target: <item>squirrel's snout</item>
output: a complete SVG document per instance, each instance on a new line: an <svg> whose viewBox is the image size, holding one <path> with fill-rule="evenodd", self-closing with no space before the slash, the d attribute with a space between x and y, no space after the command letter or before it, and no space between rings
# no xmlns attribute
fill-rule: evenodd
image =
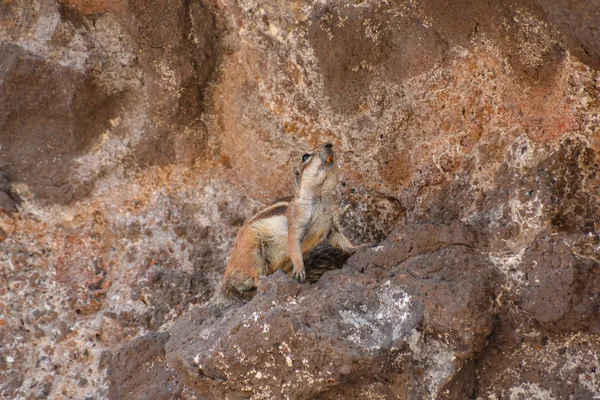
<svg viewBox="0 0 600 400"><path fill-rule="evenodd" d="M333 145L328 142L323 145L323 149L320 153L320 157L324 163L329 164L333 163L334 159L333 154L334 156L333 148L332 150Z"/></svg>

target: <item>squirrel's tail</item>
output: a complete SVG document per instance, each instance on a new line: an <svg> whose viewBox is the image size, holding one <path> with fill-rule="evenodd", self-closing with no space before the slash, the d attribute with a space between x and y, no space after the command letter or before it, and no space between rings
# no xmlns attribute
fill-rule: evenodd
<svg viewBox="0 0 600 400"><path fill-rule="evenodd" d="M226 305L230 305L234 303L245 302L251 300L255 295L257 290L256 287L252 287L247 290L240 290L228 280L223 280L217 289L213 291L209 302L213 304Z"/></svg>

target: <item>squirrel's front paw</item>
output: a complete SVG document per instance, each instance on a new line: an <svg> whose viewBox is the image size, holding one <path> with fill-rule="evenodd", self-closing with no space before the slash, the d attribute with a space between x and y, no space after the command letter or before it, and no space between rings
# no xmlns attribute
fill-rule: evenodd
<svg viewBox="0 0 600 400"><path fill-rule="evenodd" d="M297 280L301 282L304 282L306 277L305 269L302 267L302 269L296 269L295 266L292 273L292 277Z"/></svg>

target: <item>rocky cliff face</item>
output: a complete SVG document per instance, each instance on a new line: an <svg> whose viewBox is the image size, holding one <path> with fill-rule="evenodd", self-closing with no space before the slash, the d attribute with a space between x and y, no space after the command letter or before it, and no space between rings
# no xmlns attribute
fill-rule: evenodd
<svg viewBox="0 0 600 400"><path fill-rule="evenodd" d="M324 399L365 398L592 399L600 393L600 10L594 2L550 0L468 1L274 1L11 0L0 3L0 377L2 398L147 399ZM334 143L343 176L338 191L339 202L350 207L344 218L346 233L355 243L380 243L353 256L341 270L327 273L317 283L301 285L281 274L267 278L253 302L224 309L205 304L217 283L239 226L264 204L291 193L292 166L304 150L325 141Z"/></svg>

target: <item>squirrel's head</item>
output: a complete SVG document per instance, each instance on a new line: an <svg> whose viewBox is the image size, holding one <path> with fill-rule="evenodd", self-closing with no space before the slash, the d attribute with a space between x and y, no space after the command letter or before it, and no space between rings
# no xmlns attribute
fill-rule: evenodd
<svg viewBox="0 0 600 400"><path fill-rule="evenodd" d="M315 195L324 196L332 194L338 181L338 171L333 150L333 145L330 143L326 143L309 152L302 155L299 165L295 169L296 189L302 193L308 195Z"/></svg>

